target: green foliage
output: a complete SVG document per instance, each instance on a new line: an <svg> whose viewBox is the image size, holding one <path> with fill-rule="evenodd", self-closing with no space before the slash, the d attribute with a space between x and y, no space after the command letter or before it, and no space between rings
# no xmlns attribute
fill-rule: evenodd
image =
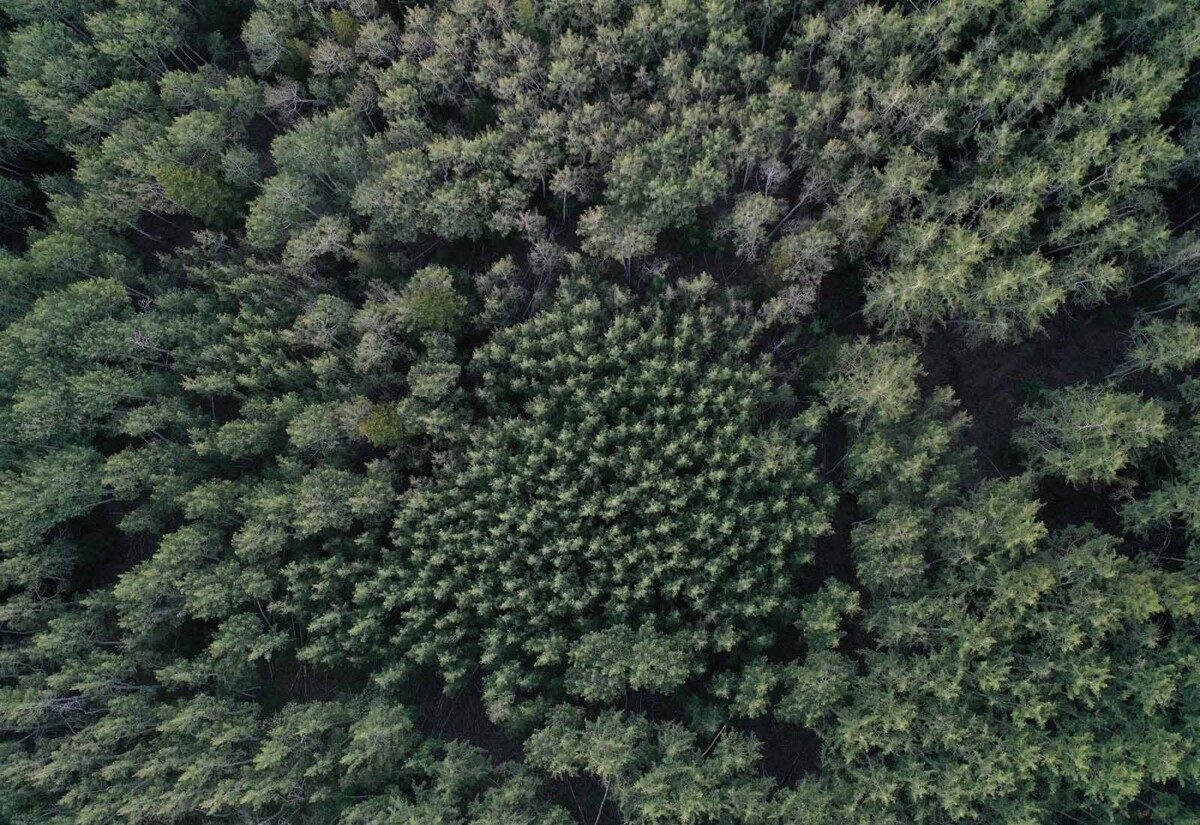
<svg viewBox="0 0 1200 825"><path fill-rule="evenodd" d="M430 331L453 332L461 325L466 307L463 298L454 291L453 274L444 267L430 266L419 270L404 286L400 296L400 322L406 331L418 335Z"/></svg>
<svg viewBox="0 0 1200 825"><path fill-rule="evenodd" d="M927 594L920 600L892 600L873 608L866 620L882 649L867 659L864 677L821 730L827 757L858 765L850 782L893 786L884 804L906 818L1003 819L1018 810L1040 822L1061 810L1089 810L1119 818L1146 788L1187 774L1196 746L1185 721L1194 713L1179 663L1197 655L1193 641L1161 633L1160 618L1194 616L1196 588L1116 553L1114 541L1091 530L1070 531L1039 542L1040 527L1020 500L1020 485L991 485L948 517L970 526L970 533L947 532L936 541L944 564ZM884 754L894 758L885 768L873 767Z"/></svg>
<svg viewBox="0 0 1200 825"><path fill-rule="evenodd" d="M0 821L19 823L596 823L1200 825L1200 382L1200 244L1193 228L1200 149L1197 0L925 3L746 0L434 0L396 5L367 0L0 0L0 713Z"/></svg>
<svg viewBox="0 0 1200 825"><path fill-rule="evenodd" d="M1079 386L1048 392L1040 405L1022 408L1020 419L1026 424L1014 437L1014 442L1029 458L1030 464L1039 474L1060 475L1072 484L1099 484L1115 481L1122 470L1148 449L1162 442L1168 434L1164 408L1157 402L1095 386Z"/></svg>
<svg viewBox="0 0 1200 825"><path fill-rule="evenodd" d="M903 348L860 344L843 347L826 392L831 401L848 412L853 434L846 475L870 514L879 514L850 533L860 578L871 592L862 621L874 641L858 666L836 653L813 653L784 673L779 715L815 728L821 736L826 778L837 775L827 805L847 793L881 821L1050 821L1062 811L1132 822L1138 799L1150 789L1164 794L1164 811L1179 803L1162 785L1177 777L1186 785L1198 743L1188 730L1194 701L1178 663L1196 656L1194 638L1165 631L1163 622L1195 622L1196 582L1118 552L1118 540L1087 526L1051 534L1039 520L1030 477L984 483L968 496L960 488L964 463L952 459L953 440L926 442L921 473L873 471L877 432L903 444L920 431L949 433L952 406L922 406L916 388L904 389L919 372ZM1138 399L1082 388L1093 408ZM879 394L878 381L893 382L896 392ZM1085 397L1057 391L1054 400Z"/></svg>
<svg viewBox="0 0 1200 825"><path fill-rule="evenodd" d="M359 23L348 13L340 9L333 9L329 12L334 37L338 43L344 46L353 46L360 29Z"/></svg>
<svg viewBox="0 0 1200 825"><path fill-rule="evenodd" d="M1140 536L1163 535L1169 540L1181 525L1190 542L1186 550L1187 569L1195 571L1195 564L1200 558L1200 487L1200 383L1193 379L1182 382L1180 389L1184 402L1179 424L1172 432L1163 451L1169 458L1169 468L1145 496L1127 502L1121 511L1127 529Z"/></svg>
<svg viewBox="0 0 1200 825"><path fill-rule="evenodd" d="M827 581L815 597L804 606L802 612L801 626L804 630L809 648L816 651L828 648L836 648L844 634L840 629L845 617L851 616L859 612L860 595L844 583L834 579Z"/></svg>
<svg viewBox="0 0 1200 825"><path fill-rule="evenodd" d="M106 58L83 43L65 22L44 18L18 28L4 45L6 79L20 96L35 120L41 123L50 142L60 144L68 139L69 114L72 108L103 83L109 71Z"/></svg>
<svg viewBox="0 0 1200 825"><path fill-rule="evenodd" d="M811 554L811 540L827 531L828 494L816 483L808 448L759 418L775 397L766 364L746 364L753 328L732 311L705 303L706 282L695 282L660 302L640 309L621 290L594 290L581 283L565 284L552 307L528 323L500 333L475 355L474 370L480 377L479 400L495 417L476 433L466 453L433 480L403 496L393 535L397 548L383 557L378 575L358 588L352 653L361 656L389 650L414 664L433 665L451 682L462 681L481 661L491 670L487 690L494 718L505 719L522 696L549 696L560 690L568 651L584 634L645 621L649 632L699 634L690 645L739 657L756 655L772 643L772 618L795 612L795 584ZM631 683L631 664L595 664ZM680 677L662 674L647 678L664 686Z"/></svg>
<svg viewBox="0 0 1200 825"><path fill-rule="evenodd" d="M584 720L575 709L557 708L551 715L549 725L533 734L526 745L526 760L554 776L567 777L588 773L598 777L612 796L621 816L630 821L653 823L683 823L767 821L770 782L755 775L759 747L753 739L737 733L720 733L703 752L695 734L677 725L654 725L641 718L608 711L593 720Z"/></svg>
<svg viewBox="0 0 1200 825"><path fill-rule="evenodd" d="M185 211L199 218L207 224L216 227L227 227L237 215L239 200L235 192L213 176L198 170L172 166L155 170L154 175L163 189L164 195Z"/></svg>
<svg viewBox="0 0 1200 825"><path fill-rule="evenodd" d="M681 686L691 674L700 670L694 656L696 650L703 643L692 634L662 634L647 625L637 632L623 626L586 634L578 640L569 653L570 665L566 673L566 687L569 693L589 702L612 702L630 690L669 693Z"/></svg>
<svg viewBox="0 0 1200 825"><path fill-rule="evenodd" d="M1197 50L1188 3L1164 3L1143 17L1099 0L1079 0L1049 14L1041 5L933 6L916 10L816 6L798 13L777 3L618 4L601 12L580 4L495 6L483 3L418 6L407 12L397 56L377 82L387 141L357 185L354 207L378 242L408 244L430 234L446 239L474 239L518 229L529 210L578 219L572 226L585 253L625 264L650 256L672 229L732 235L738 255L754 260L772 238L778 245L764 274L785 318L809 313L817 283L834 268L867 270L866 316L890 330L960 324L974 337L1004 340L1030 334L1068 303L1093 304L1153 266L1168 248L1165 192L1187 153L1178 135L1167 130ZM282 61L289 33L312 28L301 14L258 11L247 25L246 40L264 68ZM562 204L543 204L548 184Z"/></svg>
<svg viewBox="0 0 1200 825"><path fill-rule="evenodd" d="M397 405L387 404L375 407L359 425L359 430L361 434L377 447L388 449L399 446L410 434L401 418Z"/></svg>
<svg viewBox="0 0 1200 825"><path fill-rule="evenodd" d="M73 551L71 538L59 531L60 526L99 505L104 497L99 481L98 455L84 448L68 448L25 464L20 473L5 472L3 478L0 512L4 517L0 545L4 558L0 566L0 579L6 588L36 592L46 582L64 583L70 579Z"/></svg>
<svg viewBox="0 0 1200 825"><path fill-rule="evenodd" d="M823 385L823 398L832 411L842 414L853 436L846 455L845 488L856 495L866 517L851 529L858 579L874 592L913 592L921 583L927 563L926 546L934 520L934 510L952 500L960 491L968 456L958 446L970 419L955 410L957 405L947 387L923 397L917 381L923 373L913 348L899 342L872 344L864 340L840 346Z"/></svg>
<svg viewBox="0 0 1200 825"><path fill-rule="evenodd" d="M1134 342L1125 365L1119 372L1126 373L1148 370L1159 376L1187 369L1200 360L1200 327L1186 317L1182 317L1169 322L1158 319L1152 319L1134 329Z"/></svg>

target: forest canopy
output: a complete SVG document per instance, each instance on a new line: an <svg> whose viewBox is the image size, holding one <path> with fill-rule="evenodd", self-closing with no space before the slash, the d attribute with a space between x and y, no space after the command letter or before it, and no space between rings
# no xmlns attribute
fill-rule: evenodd
<svg viewBox="0 0 1200 825"><path fill-rule="evenodd" d="M1200 166L1200 2L1196 0L813 0L0 0L0 824L213 822L485 825L1200 824Z"/></svg>

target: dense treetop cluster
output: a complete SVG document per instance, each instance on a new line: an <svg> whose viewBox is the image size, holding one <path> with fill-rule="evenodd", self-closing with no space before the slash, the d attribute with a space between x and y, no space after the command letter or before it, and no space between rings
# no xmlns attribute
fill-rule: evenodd
<svg viewBox="0 0 1200 825"><path fill-rule="evenodd" d="M0 0L0 823L296 823L496 825L1200 824L1200 223L1200 4L1195 0L814 0Z"/></svg>

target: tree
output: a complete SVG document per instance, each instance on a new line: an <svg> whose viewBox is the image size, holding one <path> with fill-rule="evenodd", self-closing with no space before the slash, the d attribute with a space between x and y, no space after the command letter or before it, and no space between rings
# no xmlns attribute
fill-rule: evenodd
<svg viewBox="0 0 1200 825"><path fill-rule="evenodd" d="M197 217L209 225L220 228L227 227L236 217L240 200L235 191L214 176L199 170L167 165L154 171L155 178L162 187L164 196L187 212Z"/></svg>
<svg viewBox="0 0 1200 825"><path fill-rule="evenodd" d="M420 665L435 666L450 683L460 682L480 663L488 666L485 694L494 719L519 721L562 691L568 651L588 631L621 633L620 625L650 619L646 632L700 634L689 645L739 660L755 656L771 644L774 617L795 612L795 584L811 556L811 540L827 531L828 493L814 480L809 450L784 432L760 425L758 414L774 397L766 365L743 362L754 328L731 311L704 303L708 282L698 281L647 308L634 307L628 294L572 283L563 287L553 307L525 324L501 332L475 356L474 370L482 384L475 398L494 416L457 460L403 497L393 533L395 548L384 555L377 574L358 588L348 655L391 658L396 679ZM626 666L597 664L602 671Z"/></svg>
<svg viewBox="0 0 1200 825"><path fill-rule="evenodd" d="M406 283L398 298L399 323L406 332L419 335L430 331L453 332L460 326L465 308L463 298L454 292L453 275L447 268L434 266L421 269Z"/></svg>
<svg viewBox="0 0 1200 825"><path fill-rule="evenodd" d="M607 712L586 721L575 708L558 708L551 715L548 725L531 736L526 747L526 760L556 776L567 777L588 773L597 777L606 789L597 818L610 796L620 816L636 821L694 823L720 821L770 821L770 782L754 774L759 745L750 737L733 732L720 732L702 752L696 735L674 724L656 725L632 714L626 717L617 712Z"/></svg>
<svg viewBox="0 0 1200 825"><path fill-rule="evenodd" d="M1134 345L1130 349L1127 360L1117 374L1126 375L1142 370L1149 370L1160 376L1187 369L1200 360L1200 328L1186 316L1177 318L1170 322L1152 318L1134 329Z"/></svg>
<svg viewBox="0 0 1200 825"><path fill-rule="evenodd" d="M5 47L5 61L8 78L33 115L45 128L48 141L62 146L71 136L69 115L74 106L103 83L109 72L106 58L74 37L71 29L62 22L42 21L18 27Z"/></svg>
<svg viewBox="0 0 1200 825"><path fill-rule="evenodd" d="M606 822L791 825L1000 823L1200 825L1199 671L1200 561L1200 244L1192 230L1200 162L1197 0L931 3L441 0L395 6L371 0L0 0L0 444L0 820L23 823L380 822L545 825ZM1025 402L1012 455L994 456L1015 396ZM1070 374L1075 385L1030 393L1038 377ZM1114 343L1128 333L1126 360L1105 377Z"/></svg>
<svg viewBox="0 0 1200 825"><path fill-rule="evenodd" d="M166 72L168 56L197 65L196 54L185 45L186 14L179 6L160 0L115 0L112 7L89 15L85 22L99 52L115 61L118 65L127 64L155 74Z"/></svg>
<svg viewBox="0 0 1200 825"><path fill-rule="evenodd" d="M694 651L704 643L700 639L684 634L664 635L647 626L636 632L624 626L585 634L572 648L569 654L570 664L565 677L568 692L588 702L612 702L630 690L669 693L681 686L688 677L701 669L694 658Z"/></svg>
<svg viewBox="0 0 1200 825"><path fill-rule="evenodd" d="M586 252L597 257L621 261L628 276L633 259L649 255L654 250L655 234L626 218L614 216L605 207L592 207L581 216L580 231L583 236L583 247Z"/></svg>
<svg viewBox="0 0 1200 825"><path fill-rule="evenodd" d="M1137 395L1113 391L1101 386L1078 386L1050 392L1041 404L1024 407L1019 418L1026 424L1014 437L1014 444L1028 456L1031 465L1038 473L1060 475L1072 484L1096 484L1109 483L1117 479L1121 471L1152 447L1166 439L1168 430L1163 407L1154 400L1143 400Z"/></svg>

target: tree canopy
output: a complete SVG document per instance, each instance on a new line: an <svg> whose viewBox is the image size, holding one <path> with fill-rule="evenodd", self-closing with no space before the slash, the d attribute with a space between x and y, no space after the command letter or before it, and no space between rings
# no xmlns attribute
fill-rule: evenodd
<svg viewBox="0 0 1200 825"><path fill-rule="evenodd" d="M0 823L391 823L477 825L1200 824L1200 65L1200 1L1073 0L900 3L877 0L421 0L0 0Z"/></svg>

